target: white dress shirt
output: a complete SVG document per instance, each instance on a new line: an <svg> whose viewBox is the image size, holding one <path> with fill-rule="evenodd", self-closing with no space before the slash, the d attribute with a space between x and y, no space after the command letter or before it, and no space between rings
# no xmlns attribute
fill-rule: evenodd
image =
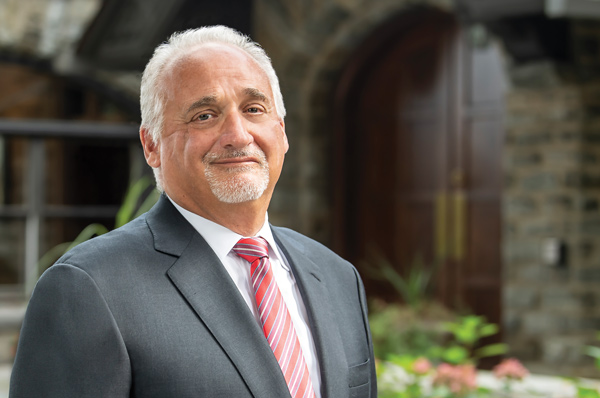
<svg viewBox="0 0 600 398"><path fill-rule="evenodd" d="M287 260L278 247L273 237L268 221L268 215L266 214L264 224L256 236L260 236L268 242L269 250L269 257L274 276L288 309L299 341L317 398L320 398L320 372L313 338L309 327L307 314L296 282ZM262 324L259 317L250 275L250 263L234 253L232 249L238 241L244 237L223 226L202 217L183 208L169 198L177 209L205 240L215 253L227 271L261 328Z"/></svg>

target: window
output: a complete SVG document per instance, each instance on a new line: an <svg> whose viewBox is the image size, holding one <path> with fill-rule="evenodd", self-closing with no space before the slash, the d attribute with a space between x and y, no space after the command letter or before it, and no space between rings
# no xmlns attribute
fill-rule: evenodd
<svg viewBox="0 0 600 398"><path fill-rule="evenodd" d="M128 185L149 170L145 165L138 137L137 108L118 106L113 95L112 100L82 86L82 82L75 83L22 65L0 63L0 85L4 88L0 94L0 295L26 295L30 293L43 270L37 265L40 257L57 244L73 240L89 223L101 223L110 229Z"/></svg>
<svg viewBox="0 0 600 398"><path fill-rule="evenodd" d="M46 252L59 243L73 240L85 226L91 223L100 223L112 229L119 205L130 182L141 175L143 159L135 125L75 123L12 122L0 120L0 292L30 292L43 269L39 269L38 260ZM68 137L60 136L67 129L82 132Z"/></svg>

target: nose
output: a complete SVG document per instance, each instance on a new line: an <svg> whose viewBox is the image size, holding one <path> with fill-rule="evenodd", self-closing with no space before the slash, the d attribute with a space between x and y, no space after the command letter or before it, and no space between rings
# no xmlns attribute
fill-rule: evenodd
<svg viewBox="0 0 600 398"><path fill-rule="evenodd" d="M243 116L237 112L233 112L226 116L223 122L220 142L222 147L232 149L239 149L244 148L253 142L253 136L248 132L246 121Z"/></svg>

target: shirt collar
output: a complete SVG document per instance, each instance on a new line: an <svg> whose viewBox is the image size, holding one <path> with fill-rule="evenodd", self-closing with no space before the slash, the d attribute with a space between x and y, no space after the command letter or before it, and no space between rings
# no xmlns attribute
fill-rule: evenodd
<svg viewBox="0 0 600 398"><path fill-rule="evenodd" d="M194 228L205 240L215 253L222 263L238 241L245 237L223 226L189 211L180 206L176 203L167 195L167 197L175 207ZM256 236L260 236L266 240L269 246L269 257L279 259L282 267L288 271L289 269L283 260L273 236L272 231L268 222L268 213L265 213L265 222L259 231Z"/></svg>

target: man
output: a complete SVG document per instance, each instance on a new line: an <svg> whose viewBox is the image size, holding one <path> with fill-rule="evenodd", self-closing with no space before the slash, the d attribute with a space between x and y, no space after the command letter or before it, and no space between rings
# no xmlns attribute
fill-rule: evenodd
<svg viewBox="0 0 600 398"><path fill-rule="evenodd" d="M266 54L259 46L237 32L219 25L173 35L169 42L158 47L143 74L141 92L142 122L140 136L147 162L153 168L163 196L150 212L117 230L77 246L43 274L34 291L25 317L11 381L10 397L178 397L276 398L283 397L376 397L375 372L362 283L355 269L323 246L291 230L269 226L266 212L288 148L283 119L285 112L277 78Z"/></svg>

